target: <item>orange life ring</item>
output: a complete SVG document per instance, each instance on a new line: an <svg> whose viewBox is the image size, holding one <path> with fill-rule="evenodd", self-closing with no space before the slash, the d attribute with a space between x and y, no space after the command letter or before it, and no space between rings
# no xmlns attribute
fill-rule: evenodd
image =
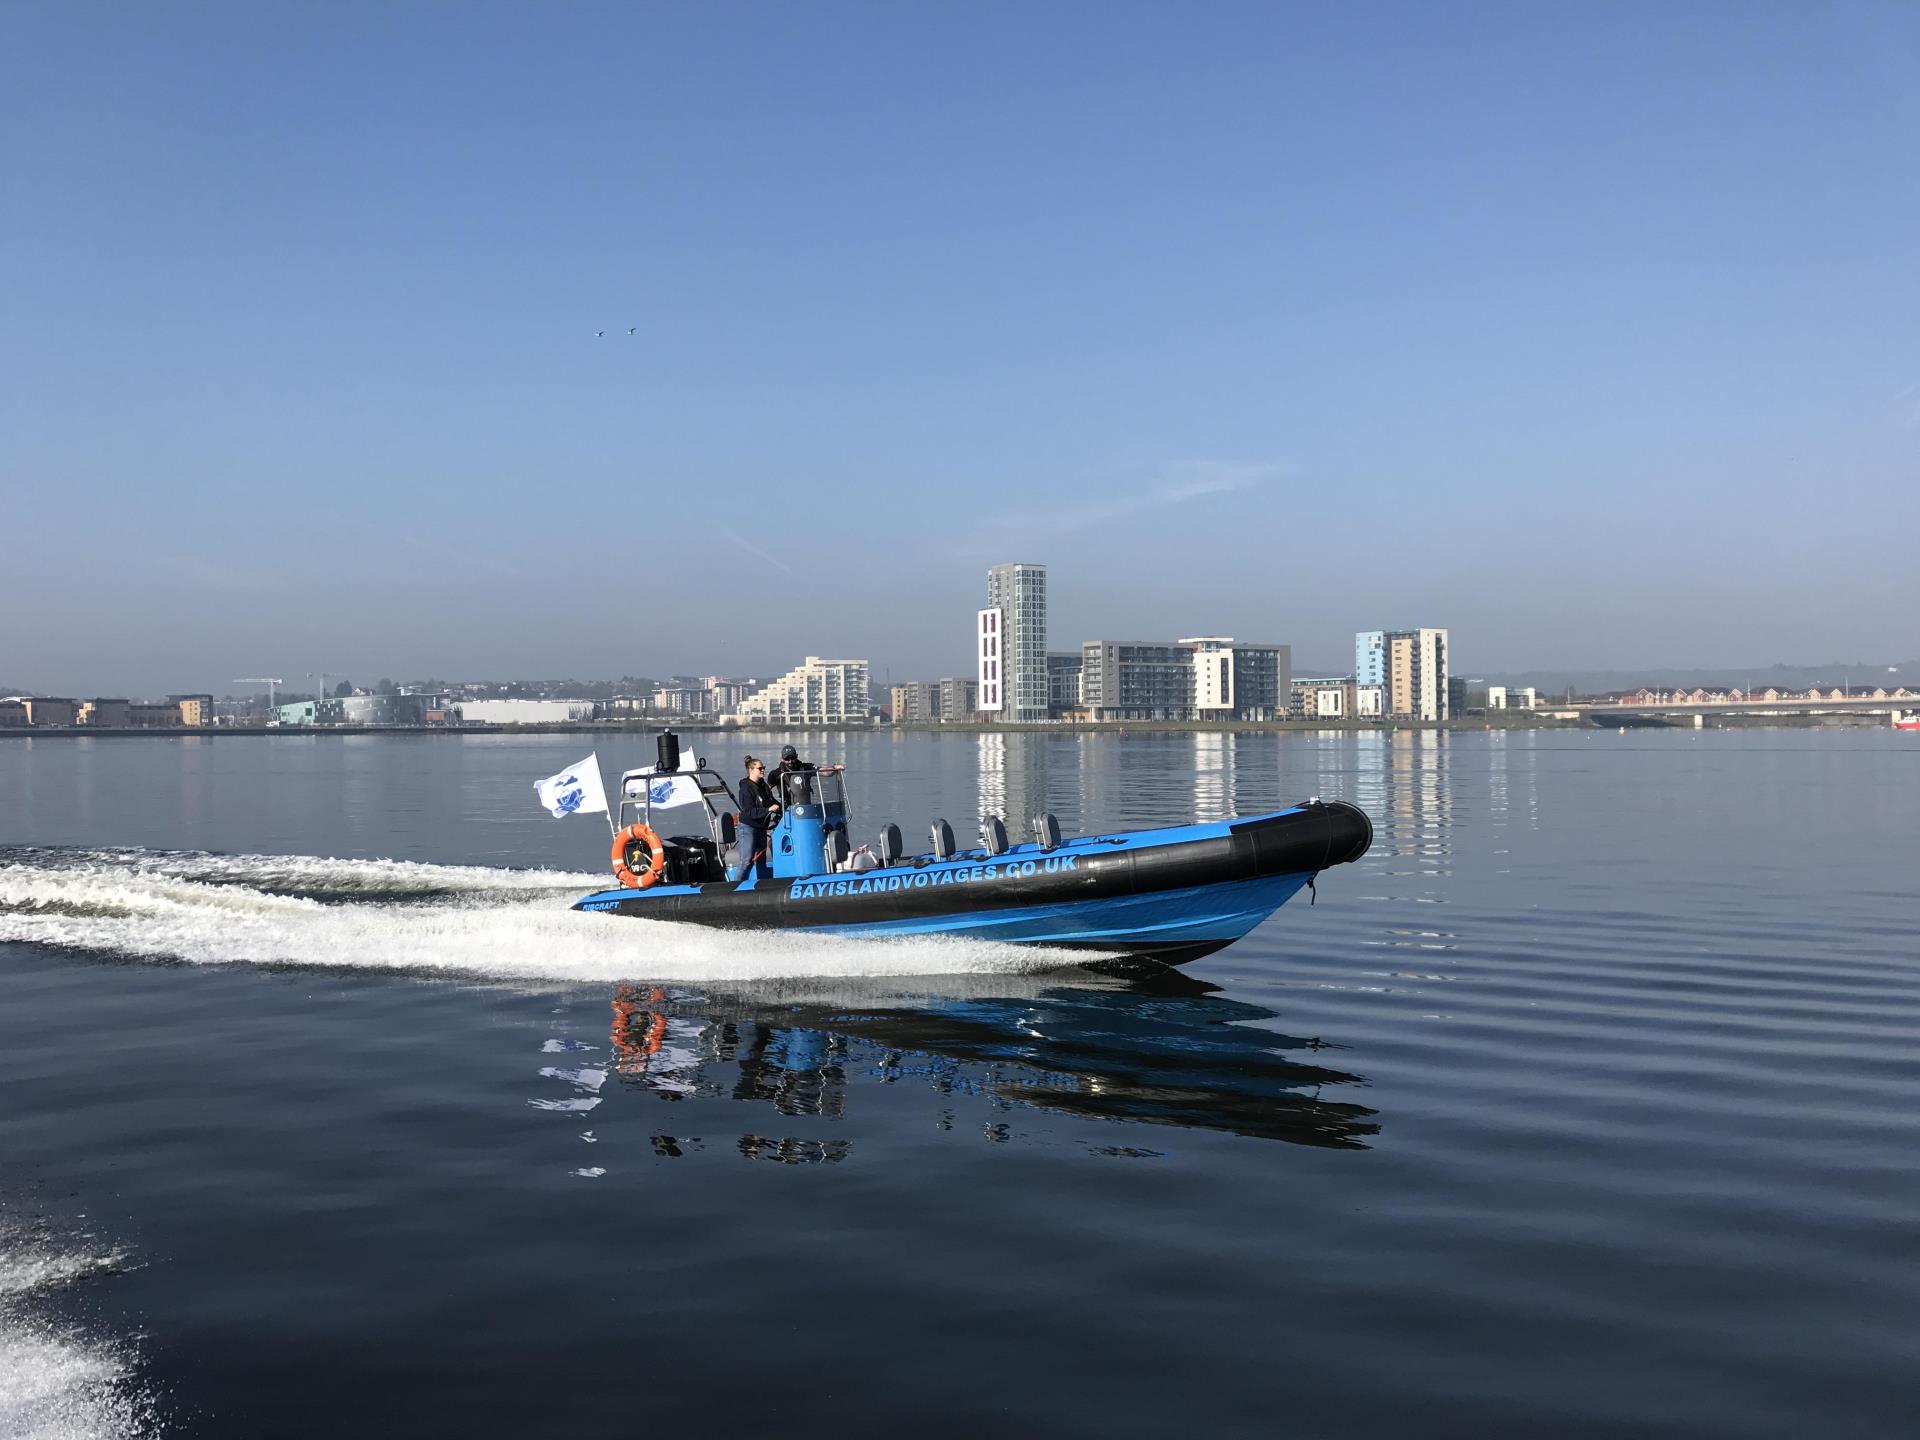
<svg viewBox="0 0 1920 1440"><path fill-rule="evenodd" d="M636 822L618 833L612 842L611 859L614 876L621 884L630 888L645 889L659 882L663 875L666 861L666 850L660 838L647 824ZM629 848L636 843L644 844L650 852L650 863L645 869L637 872L630 865Z"/></svg>

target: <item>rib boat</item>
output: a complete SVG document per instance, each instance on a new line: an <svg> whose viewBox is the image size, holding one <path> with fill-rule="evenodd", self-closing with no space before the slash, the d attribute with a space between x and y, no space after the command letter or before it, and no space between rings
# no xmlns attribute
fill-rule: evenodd
<svg viewBox="0 0 1920 1440"><path fill-rule="evenodd" d="M699 759L683 765L676 736L660 735L657 766L623 774L611 861L621 884L580 898L573 909L744 930L775 929L863 937L942 934L1017 944L1075 949L1175 966L1213 953L1243 937L1329 868L1361 859L1372 843L1372 823L1357 806L1315 799L1257 816L1063 837L1054 815L1034 816L1031 839L1012 844L1000 816L981 817L978 845L960 848L946 819L932 820L928 851L906 855L898 825L881 825L872 844L854 846L844 770L807 768L778 777L780 811L763 865L742 856L735 804L725 782Z"/></svg>

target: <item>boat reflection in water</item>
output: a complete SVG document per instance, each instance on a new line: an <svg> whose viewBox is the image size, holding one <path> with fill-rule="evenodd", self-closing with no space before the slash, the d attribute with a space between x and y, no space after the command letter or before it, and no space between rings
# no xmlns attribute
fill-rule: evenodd
<svg viewBox="0 0 1920 1440"><path fill-rule="evenodd" d="M624 1084L669 1101L733 1099L784 1117L846 1118L863 1086L922 1085L950 1100L980 1100L991 1111L1025 1108L1079 1118L1198 1129L1328 1148L1363 1149L1377 1129L1374 1110L1337 1096L1363 1078L1318 1061L1331 1046L1258 1027L1276 1012L1211 993L1213 987L1177 976L1152 982L995 976L967 979L807 982L741 991L664 986L622 986L613 999L613 1074ZM833 1162L848 1153L846 1141L782 1140L749 1133L738 1142L742 1154L794 1163ZM657 1153L681 1154L679 1139L655 1136ZM989 1137L1009 1138L1005 1125L989 1124Z"/></svg>

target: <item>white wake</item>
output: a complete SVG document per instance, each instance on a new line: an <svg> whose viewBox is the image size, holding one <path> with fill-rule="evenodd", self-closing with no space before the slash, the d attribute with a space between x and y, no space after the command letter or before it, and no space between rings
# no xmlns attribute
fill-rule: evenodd
<svg viewBox="0 0 1920 1440"><path fill-rule="evenodd" d="M136 1384L131 1361L113 1346L91 1340L36 1313L32 1302L54 1290L118 1268L122 1258L116 1253L90 1254L62 1250L45 1238L23 1235L0 1223L0 1435L10 1440L105 1440L156 1434L159 1428L151 1402Z"/></svg>
<svg viewBox="0 0 1920 1440"><path fill-rule="evenodd" d="M1081 963L1085 954L936 937L849 940L791 932L736 932L568 909L573 897L605 886L602 876L390 861L98 851L45 851L0 863L0 940L110 955L194 964L253 964L387 970L506 980L754 980L774 978L1033 973Z"/></svg>

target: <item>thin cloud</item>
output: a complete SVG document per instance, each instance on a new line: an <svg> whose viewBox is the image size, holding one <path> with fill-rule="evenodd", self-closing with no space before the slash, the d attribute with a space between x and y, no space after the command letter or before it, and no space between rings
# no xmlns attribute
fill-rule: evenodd
<svg viewBox="0 0 1920 1440"><path fill-rule="evenodd" d="M380 535L387 541L425 554L512 579L526 580L535 578L529 571L484 553L428 539L415 534L402 532Z"/></svg>
<svg viewBox="0 0 1920 1440"><path fill-rule="evenodd" d="M1920 429L1920 382L1907 387L1896 396L1894 402L1894 414L1895 424L1904 429Z"/></svg>
<svg viewBox="0 0 1920 1440"><path fill-rule="evenodd" d="M733 529L721 526L721 532L728 540L770 564L789 574L795 573L791 564L770 553Z"/></svg>
<svg viewBox="0 0 1920 1440"><path fill-rule="evenodd" d="M1133 494L1050 509L1007 513L994 518L987 527L996 532L1017 531L1025 535L1075 533L1113 521L1218 495L1247 491L1290 471L1290 466L1282 462L1252 462L1184 460L1163 465L1159 482L1150 488Z"/></svg>
<svg viewBox="0 0 1920 1440"><path fill-rule="evenodd" d="M528 570L486 553L451 544L397 527L376 527L336 511L329 514L342 528L377 543L409 550L475 570L488 572L505 578L524 581L538 578Z"/></svg>
<svg viewBox="0 0 1920 1440"><path fill-rule="evenodd" d="M208 587L226 589L242 589L257 588L268 583L268 577L260 573L219 563L205 557L175 552L148 551L155 564L183 578Z"/></svg>

